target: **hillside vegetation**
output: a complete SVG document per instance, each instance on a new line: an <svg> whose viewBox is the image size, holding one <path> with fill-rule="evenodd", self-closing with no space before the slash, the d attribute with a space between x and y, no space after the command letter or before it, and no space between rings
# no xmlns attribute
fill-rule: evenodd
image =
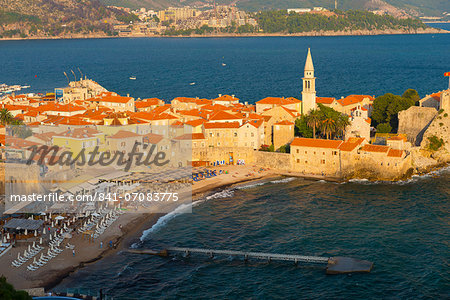
<svg viewBox="0 0 450 300"><path fill-rule="evenodd" d="M111 35L112 23L122 19L126 21L130 15L126 13L116 10L107 8L97 0L0 0L0 37L54 36L69 34L80 34L103 33L106 35Z"/></svg>
<svg viewBox="0 0 450 300"><path fill-rule="evenodd" d="M440 15L445 11L450 12L450 2L447 0L338 0L338 9L345 10L361 10L386 8L403 10L407 13L413 16L420 15ZM255 11L275 9L300 8L311 8L315 6L320 6L329 9L334 9L334 0L237 0L216 0L217 5L236 3L241 10ZM166 8L170 6L179 6L212 4L214 0L100 0L107 5L114 5L134 8L147 7L145 8L159 9Z"/></svg>
<svg viewBox="0 0 450 300"><path fill-rule="evenodd" d="M428 27L419 20L410 18L406 19L398 19L391 16L381 16L365 11L335 11L332 15L312 14L302 14L292 13L288 14L286 10L278 10L276 11L263 11L256 14L257 21L263 31L269 33L283 32L290 33L297 33L315 31L335 31L358 30L375 30L396 29L415 30Z"/></svg>

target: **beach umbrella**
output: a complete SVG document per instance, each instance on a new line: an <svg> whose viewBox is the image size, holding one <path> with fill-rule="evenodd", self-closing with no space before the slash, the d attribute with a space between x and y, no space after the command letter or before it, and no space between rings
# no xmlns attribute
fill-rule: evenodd
<svg viewBox="0 0 450 300"><path fill-rule="evenodd" d="M27 250L25 248L24 252L24 256L25 258L27 254Z"/></svg>
<svg viewBox="0 0 450 300"><path fill-rule="evenodd" d="M25 229L25 235L28 235L28 231L29 230Z"/></svg>
<svg viewBox="0 0 450 300"><path fill-rule="evenodd" d="M20 253L19 251L17 258L19 261L20 257Z"/></svg>
<svg viewBox="0 0 450 300"><path fill-rule="evenodd" d="M64 220L64 217L62 216L59 216L55 217L55 220Z"/></svg>
<svg viewBox="0 0 450 300"><path fill-rule="evenodd" d="M44 226L43 231L43 235L47 234L46 233L46 228Z"/></svg>
<svg viewBox="0 0 450 300"><path fill-rule="evenodd" d="M65 223L64 225L64 229L67 229L67 227Z"/></svg>
<svg viewBox="0 0 450 300"><path fill-rule="evenodd" d="M7 243L7 240L5 236L3 238L3 243Z"/></svg>
<svg viewBox="0 0 450 300"><path fill-rule="evenodd" d="M54 227L54 222L52 220L51 224L51 227Z"/></svg>
<svg viewBox="0 0 450 300"><path fill-rule="evenodd" d="M34 235L36 238L37 236L37 230L35 230Z"/></svg>
<svg viewBox="0 0 450 300"><path fill-rule="evenodd" d="M48 219L46 215L44 218L44 221L47 221Z"/></svg>
<svg viewBox="0 0 450 300"><path fill-rule="evenodd" d="M50 212L49 217L51 220L52 217L52 213Z"/></svg>
<svg viewBox="0 0 450 300"><path fill-rule="evenodd" d="M28 245L28 252L31 252L31 245Z"/></svg>
<svg viewBox="0 0 450 300"><path fill-rule="evenodd" d="M40 243L42 246L43 241L42 236L40 239Z"/></svg>
<svg viewBox="0 0 450 300"><path fill-rule="evenodd" d="M4 240L0 239L0 247L4 246L3 245L3 241Z"/></svg>
<svg viewBox="0 0 450 300"><path fill-rule="evenodd" d="M44 258L44 254L42 252L40 258L42 261Z"/></svg>
<svg viewBox="0 0 450 300"><path fill-rule="evenodd" d="M34 249L36 247L35 242L34 240L32 246Z"/></svg>
<svg viewBox="0 0 450 300"><path fill-rule="evenodd" d="M33 264L36 264L36 257L34 257L33 262Z"/></svg>
<svg viewBox="0 0 450 300"><path fill-rule="evenodd" d="M7 239L10 240L10 235L8 231L7 235Z"/></svg>

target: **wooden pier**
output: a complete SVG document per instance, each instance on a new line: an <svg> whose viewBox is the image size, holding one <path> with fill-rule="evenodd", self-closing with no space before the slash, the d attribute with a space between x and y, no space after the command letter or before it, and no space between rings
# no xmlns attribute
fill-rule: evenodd
<svg viewBox="0 0 450 300"><path fill-rule="evenodd" d="M257 259L270 261L291 261L295 263L304 263L325 264L327 265L326 270L327 274L339 274L361 272L370 272L373 266L373 262L345 257L329 257L309 256L286 254L267 253L225 250L204 249L198 248L170 247L161 251L145 250L128 250L129 253L155 255L165 257L178 253L183 254L188 257L192 254L201 254L209 256L211 258L217 256L230 256L241 257L246 261L250 259Z"/></svg>

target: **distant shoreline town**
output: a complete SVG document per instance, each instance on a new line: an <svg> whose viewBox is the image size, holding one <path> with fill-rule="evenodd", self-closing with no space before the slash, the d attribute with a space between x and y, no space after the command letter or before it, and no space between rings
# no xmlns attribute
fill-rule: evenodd
<svg viewBox="0 0 450 300"><path fill-rule="evenodd" d="M5 13L6 25L0 28L0 40L45 39L100 38L113 37L230 37L263 36L329 36L399 34L446 33L449 31L430 27L420 20L401 13L390 15L388 11L379 10L367 11L351 11L329 10L323 7L303 8L295 8L284 10L267 10L256 12L248 12L240 10L234 5L219 5L212 8L172 7L159 11L149 10L143 8L136 10L114 6L103 7L110 13L97 20L81 16L74 12L73 21L64 23L59 23L53 19L46 21L42 20L48 15L37 16L33 15L33 11L25 10L27 14Z"/></svg>

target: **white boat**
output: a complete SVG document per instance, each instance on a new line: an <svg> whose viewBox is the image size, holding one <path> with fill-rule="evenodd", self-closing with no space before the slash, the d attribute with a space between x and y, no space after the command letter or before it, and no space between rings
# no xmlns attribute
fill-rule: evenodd
<svg viewBox="0 0 450 300"><path fill-rule="evenodd" d="M222 66L226 66L226 64L224 63L222 63Z"/></svg>
<svg viewBox="0 0 450 300"><path fill-rule="evenodd" d="M196 83L195 82L191 82L190 85L195 85Z"/></svg>
<svg viewBox="0 0 450 300"><path fill-rule="evenodd" d="M130 80L136 80L136 77L134 76L129 77Z"/></svg>

